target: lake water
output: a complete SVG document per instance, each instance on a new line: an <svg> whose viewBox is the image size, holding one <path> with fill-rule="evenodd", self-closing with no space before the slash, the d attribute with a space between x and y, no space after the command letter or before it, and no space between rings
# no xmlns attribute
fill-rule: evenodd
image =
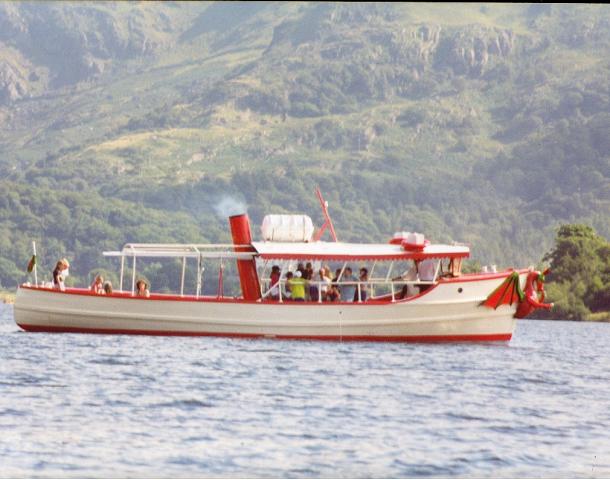
<svg viewBox="0 0 610 480"><path fill-rule="evenodd" d="M24 333L14 324L11 306L0 304L0 477L548 477L610 477L610 324L584 324L572 322L520 321L510 344L463 344L441 345L304 342L287 341Z"/></svg>

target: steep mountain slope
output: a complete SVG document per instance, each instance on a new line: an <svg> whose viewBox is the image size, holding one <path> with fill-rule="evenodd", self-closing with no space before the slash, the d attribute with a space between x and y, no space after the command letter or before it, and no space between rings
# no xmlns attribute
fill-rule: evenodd
<svg viewBox="0 0 610 480"><path fill-rule="evenodd" d="M102 260L93 253L107 245L130 241L226 239L225 220L216 208L223 199L245 201L255 223L268 211L304 211L321 221L312 188L319 184L330 201L333 218L343 239L384 241L396 229L423 231L434 240L470 242L477 261L503 264L536 263L550 247L557 224L576 220L593 225L601 235L610 236L610 81L607 76L610 48L610 9L604 6L558 5L257 3L187 3L0 4L0 176L5 195L1 209L0 285L19 282L30 238L38 238L49 262L57 255L77 256L75 273L85 275ZM91 204L78 218L95 229L79 230L74 217L81 204ZM60 217L62 228L50 227Z"/></svg>

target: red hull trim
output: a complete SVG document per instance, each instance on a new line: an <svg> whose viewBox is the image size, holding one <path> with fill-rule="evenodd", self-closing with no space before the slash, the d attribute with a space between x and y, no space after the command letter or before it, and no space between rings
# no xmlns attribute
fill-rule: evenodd
<svg viewBox="0 0 610 480"><path fill-rule="evenodd" d="M512 333L487 334L483 335L443 335L421 336L326 336L304 335L280 335L258 334L224 333L196 332L183 332L152 330L113 329L46 326L23 324L19 324L19 327L28 332L62 333L97 334L128 335L169 336L202 337L223 337L253 339L263 338L285 340L343 341L384 342L429 343L481 342L511 341Z"/></svg>

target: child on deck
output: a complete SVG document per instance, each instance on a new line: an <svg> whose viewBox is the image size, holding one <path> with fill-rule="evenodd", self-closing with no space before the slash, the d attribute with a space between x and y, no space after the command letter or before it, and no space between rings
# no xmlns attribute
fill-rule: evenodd
<svg viewBox="0 0 610 480"><path fill-rule="evenodd" d="M94 280L90 287L91 292L100 295L106 294L105 293L103 286L104 282L104 278L100 275L97 275Z"/></svg>

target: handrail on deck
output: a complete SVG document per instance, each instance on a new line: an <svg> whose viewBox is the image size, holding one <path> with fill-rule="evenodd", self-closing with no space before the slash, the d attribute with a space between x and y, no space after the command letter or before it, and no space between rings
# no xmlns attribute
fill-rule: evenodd
<svg viewBox="0 0 610 480"><path fill-rule="evenodd" d="M417 285L435 285L437 281L409 280L381 280L355 281L344 281L327 283L323 281L315 281L307 280L307 286L312 285L316 286L318 291L318 303L322 303L322 286L337 286L356 285L358 293L358 299L357 303L362 303L362 286L371 288L377 285L382 285L390 287L392 302L396 302L394 286ZM283 302L283 286L284 288L288 280L282 279L269 287L262 295L260 301L264 300L270 295L274 288L278 287L279 299L279 303ZM262 279L262 283L270 283L270 279ZM370 300L380 297L370 296Z"/></svg>

